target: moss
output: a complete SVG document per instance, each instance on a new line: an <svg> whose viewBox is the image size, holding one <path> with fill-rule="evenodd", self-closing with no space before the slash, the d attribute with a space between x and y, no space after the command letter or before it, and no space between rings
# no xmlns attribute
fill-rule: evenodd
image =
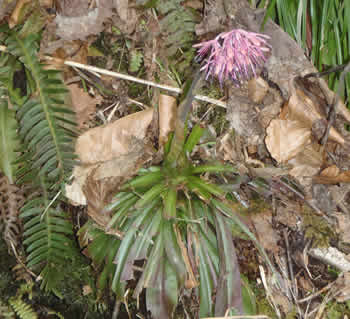
<svg viewBox="0 0 350 319"><path fill-rule="evenodd" d="M331 303L328 303L324 313L326 313L325 314L324 318L331 319L341 319L346 317L345 315L349 316L350 314L350 310L347 304L345 303L329 302Z"/></svg>
<svg viewBox="0 0 350 319"><path fill-rule="evenodd" d="M308 206L304 205L302 209L301 214L303 218L303 226L305 230L305 237L313 240L313 247L329 247L330 241L331 240L336 238L336 235L328 223L323 217L319 216Z"/></svg>
<svg viewBox="0 0 350 319"><path fill-rule="evenodd" d="M46 305L50 308L62 314L66 318L70 317L83 318L85 314L87 318L102 318L107 307L102 307L97 301L97 294L94 281L95 277L90 266L90 261L83 256L74 256L68 272L66 268L60 270L66 272L66 276L60 283L58 290L61 295L61 299L51 294L41 292L35 300L37 304Z"/></svg>
<svg viewBox="0 0 350 319"><path fill-rule="evenodd" d="M276 319L278 318L274 310L271 306L267 299L266 295L263 289L260 289L256 291L256 298L257 314L264 315L265 315L272 319Z"/></svg>

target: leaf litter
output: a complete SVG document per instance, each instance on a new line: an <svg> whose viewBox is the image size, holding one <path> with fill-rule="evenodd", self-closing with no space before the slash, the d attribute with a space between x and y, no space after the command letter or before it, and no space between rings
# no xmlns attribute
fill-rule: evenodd
<svg viewBox="0 0 350 319"><path fill-rule="evenodd" d="M271 55L259 76L238 88L226 81L227 129L217 134L215 151L194 150L199 162L210 155L235 164L241 174L242 182L234 182L237 200L263 246L278 266L284 286L275 285L271 274L260 265L253 265L260 275L250 279L256 281L257 287L265 289L267 298L273 306L277 317L282 318L294 309L304 318L309 308L321 318L326 301L344 302L350 299L349 268L342 268L342 273L333 282L328 273L328 265L337 268L342 258L349 261L350 249L349 245L350 169L349 147L350 135L344 131L344 124L350 122L350 112L340 100L337 104L336 119L329 129L329 138L323 146L321 140L327 128L329 111L333 106L335 93L329 90L323 79L313 78L304 79L304 75L316 71L303 52L277 25L268 20L264 33L270 36ZM84 131L77 140L76 151L81 164L74 169L72 185L66 185L66 196L77 205L88 205L87 213L102 229L106 229L111 217L103 209L117 189L142 167L159 162L160 150L175 127L176 98L162 93L152 100L146 87L133 94L131 82L127 91L115 89L114 94L121 99L127 95L134 100L139 100L151 107L139 112L123 103L121 107L128 115L121 118L110 112L112 122L94 127L98 121L96 116L106 97L98 93L91 95L83 87L86 83L82 80L83 85L69 84L72 106L77 114L79 126ZM114 1L110 0L90 1L63 1L58 7L56 17L48 23L42 43L42 52L63 59L73 59L85 65L90 60L85 53L77 54L82 47L86 50L105 33L118 26L117 33L124 34L126 46L122 48L118 42L120 52L140 46L138 67L130 68L126 65L123 70L140 72L141 77L152 80L159 78L173 85L178 74L168 66L175 62L164 53L173 52L166 41L164 27L149 11L138 8L140 1ZM258 16L241 0L230 6L227 0L208 3L201 21L193 30L201 39L211 32L221 33L228 9L239 24L252 31L259 32ZM13 27L20 23L20 13L29 1L19 1L14 12L12 3L0 7L0 16L4 17L12 12ZM200 1L185 1L186 5L199 13L202 8ZM257 197L269 203L269 208L259 207ZM329 240L330 233L324 233L328 226L337 234ZM217 305L219 314L230 302ZM327 242L328 247L314 247L315 243ZM200 125L210 127L211 121L206 119ZM323 299L316 290L329 292ZM257 256L245 256L247 264ZM328 249L323 255L315 253L315 249L320 251ZM335 253L326 258L329 248ZM318 281L316 276L324 276L326 280ZM165 268L162 264L161 276L165 276ZM242 263L240 268L243 273L246 265ZM203 104L204 114L209 105ZM158 111L151 102L159 104ZM180 63L188 63L184 56ZM117 230L115 236L124 237ZM320 235L326 240L317 241ZM311 286L314 293L308 294ZM229 230L224 229L222 236ZM89 84L90 89L97 89Z"/></svg>

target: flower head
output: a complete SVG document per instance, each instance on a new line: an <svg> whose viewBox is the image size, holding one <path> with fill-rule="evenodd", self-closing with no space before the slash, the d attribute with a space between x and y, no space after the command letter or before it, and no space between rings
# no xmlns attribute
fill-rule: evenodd
<svg viewBox="0 0 350 319"><path fill-rule="evenodd" d="M204 66L200 69L206 72L206 80L210 77L217 77L222 87L224 80L229 78L238 86L243 82L248 80L256 75L256 70L265 63L266 59L265 54L271 50L271 46L265 40L269 38L267 35L250 32L240 29L235 29L231 31L219 34L215 39L194 45L198 49L197 59L202 59L207 56Z"/></svg>

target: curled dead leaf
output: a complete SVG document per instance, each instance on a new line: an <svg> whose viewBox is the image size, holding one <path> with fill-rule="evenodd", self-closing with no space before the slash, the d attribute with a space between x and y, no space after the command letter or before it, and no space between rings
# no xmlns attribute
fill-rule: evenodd
<svg viewBox="0 0 350 319"><path fill-rule="evenodd" d="M260 77L256 78L254 76L248 83L248 95L251 100L256 103L261 103L266 95L269 89L269 85L268 84L265 80Z"/></svg>
<svg viewBox="0 0 350 319"><path fill-rule="evenodd" d="M115 4L113 0L101 0L96 3L96 7L91 9L88 6L86 0L75 0L73 1L66 1L68 4L62 14L58 14L55 19L57 26L56 34L66 40L75 40L79 39L83 40L89 36L99 34L103 29L103 23L113 15L113 9L115 8ZM74 9L70 7L74 5Z"/></svg>
<svg viewBox="0 0 350 319"><path fill-rule="evenodd" d="M291 96L288 103L283 107L287 109L283 111L287 113L287 119L301 122L303 126L311 129L313 124L321 119L326 119L325 111L321 109L319 105L317 105L299 89L292 89L293 94ZM340 144L344 144L344 139L338 131L332 127L330 130L329 138L334 141Z"/></svg>
<svg viewBox="0 0 350 319"><path fill-rule="evenodd" d="M288 165L289 164L294 167L289 171L289 174L297 178L311 177L317 174L323 162L323 157L320 151L320 148L318 144L310 144L305 147L298 155L288 161Z"/></svg>
<svg viewBox="0 0 350 319"><path fill-rule="evenodd" d="M95 113L97 104L101 103L102 97L99 95L95 97L92 97L86 92L76 84L72 84L68 86L71 94L72 106L76 114L76 117L78 124L79 129L84 128L84 124L85 125L90 122L91 116Z"/></svg>
<svg viewBox="0 0 350 319"><path fill-rule="evenodd" d="M331 184L346 183L350 183L350 172L349 170L341 172L340 173L340 169L337 166L333 165L323 170L319 176L315 176L314 180L316 183L325 184Z"/></svg>
<svg viewBox="0 0 350 319"><path fill-rule="evenodd" d="M100 162L104 162L128 153L132 151L136 141L145 139L147 129L151 123L153 116L153 109L151 108L146 110L132 114L105 126L93 128L82 135L78 138L76 146L76 152L83 164L92 164Z"/></svg>
<svg viewBox="0 0 350 319"><path fill-rule="evenodd" d="M277 233L272 226L272 215L271 211L268 210L252 215L251 220L253 223L256 230L257 235L260 240L260 242L265 249L272 252L278 254L279 250L278 242L280 239Z"/></svg>
<svg viewBox="0 0 350 319"><path fill-rule="evenodd" d="M294 157L305 148L305 146L311 143L311 130L304 127L301 123L297 121L274 119L270 123L266 131L267 135L265 141L267 148L271 155L277 162L282 163L287 161Z"/></svg>
<svg viewBox="0 0 350 319"><path fill-rule="evenodd" d="M73 172L74 180L72 184L66 186L66 195L71 201L77 205L86 205L87 203L92 207L97 207L97 205L91 205L94 200L97 204L100 200L105 203L108 201L106 197L109 191L117 189L118 186L133 175L153 154L153 148L145 142L148 127L151 123L154 109L150 109L132 114L105 126L91 129L79 137L76 146L76 152L83 166L75 167ZM99 186L102 180L112 188L105 189L101 192L96 190ZM100 219L98 224L104 224L103 223ZM94 210L99 211L101 207Z"/></svg>

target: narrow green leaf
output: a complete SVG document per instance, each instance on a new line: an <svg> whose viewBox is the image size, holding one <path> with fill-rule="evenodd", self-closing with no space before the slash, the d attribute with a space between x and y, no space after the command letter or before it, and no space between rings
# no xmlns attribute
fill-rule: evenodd
<svg viewBox="0 0 350 319"><path fill-rule="evenodd" d="M241 282L239 268L232 235L230 231L225 217L220 214L216 214L216 231L218 238L218 247L220 258L220 269L219 271L220 275L217 290L215 306L215 316L223 316L230 307L238 310L241 315L243 311L243 305L241 287Z"/></svg>
<svg viewBox="0 0 350 319"><path fill-rule="evenodd" d="M10 184L14 184L16 172L18 168L18 165L14 163L17 157L17 150L19 145L19 141L17 137L17 122L15 118L15 112L8 109L7 103L0 95L0 169L8 179ZM2 90L0 90L0 94L3 94Z"/></svg>
<svg viewBox="0 0 350 319"><path fill-rule="evenodd" d="M213 198L212 202L214 206L215 207L224 214L236 225L240 227L245 234L247 234L250 239L254 242L260 253L264 258L270 269L274 274L278 274L271 262L264 249L258 241L254 234L249 230L249 229L231 209L222 202L219 201Z"/></svg>
<svg viewBox="0 0 350 319"><path fill-rule="evenodd" d="M215 277L211 273L210 264L208 261L208 257L205 253L205 248L201 243L195 242L197 243L196 248L197 255L199 258L199 264L200 284L199 289L200 305L199 314L200 318L205 317L210 317L214 315L214 305L213 300L214 284L213 280Z"/></svg>
<svg viewBox="0 0 350 319"><path fill-rule="evenodd" d="M118 250L116 257L117 265L116 269L112 283L112 290L116 293L118 293L120 284L120 280L121 276L123 270L131 247L135 242L136 237L138 229L150 213L154 208L154 206L149 206L149 207L139 214L139 215L132 224L132 225L128 230L125 235ZM121 295L117 297L122 297Z"/></svg>
<svg viewBox="0 0 350 319"><path fill-rule="evenodd" d="M173 268L177 276L180 287L183 287L186 279L187 271L179 244L177 240L173 225L171 221L164 221L163 226L164 224L163 231L163 237L165 244L165 251L167 258L169 262Z"/></svg>
<svg viewBox="0 0 350 319"><path fill-rule="evenodd" d="M191 153L194 147L199 141L203 133L204 129L198 124L196 124L193 128L190 134L185 143L184 148L184 152L187 153Z"/></svg>
<svg viewBox="0 0 350 319"><path fill-rule="evenodd" d="M217 164L213 163L215 164L206 164L197 166L192 169L192 173L195 174L199 174L208 172L209 173L214 173L227 172L236 173L237 171L237 169L231 165Z"/></svg>
<svg viewBox="0 0 350 319"><path fill-rule="evenodd" d="M142 208L144 206L149 204L155 199L158 197L165 191L166 187L165 182L160 182L152 187L151 189L144 193L141 197L137 202L135 206L138 208Z"/></svg>
<svg viewBox="0 0 350 319"><path fill-rule="evenodd" d="M177 194L177 190L172 187L171 187L165 192L164 199L163 198L164 205L163 216L167 219L171 219L176 217L176 212Z"/></svg>
<svg viewBox="0 0 350 319"><path fill-rule="evenodd" d="M128 189L146 188L154 185L161 181L164 177L162 172L160 171L154 171L156 172L151 172L147 174L140 176L138 176L134 178L126 183L121 187L121 191L124 191Z"/></svg>
<svg viewBox="0 0 350 319"><path fill-rule="evenodd" d="M160 258L159 263L157 266L158 270L156 275L147 288L146 293L146 299L147 307L151 312L154 318L164 319L171 318L177 304L178 296L177 279L174 271L171 265L164 258Z"/></svg>
<svg viewBox="0 0 350 319"><path fill-rule="evenodd" d="M208 192L218 197L224 197L225 195L225 191L215 184L209 183L196 176L189 176L188 178L189 182L190 182Z"/></svg>

